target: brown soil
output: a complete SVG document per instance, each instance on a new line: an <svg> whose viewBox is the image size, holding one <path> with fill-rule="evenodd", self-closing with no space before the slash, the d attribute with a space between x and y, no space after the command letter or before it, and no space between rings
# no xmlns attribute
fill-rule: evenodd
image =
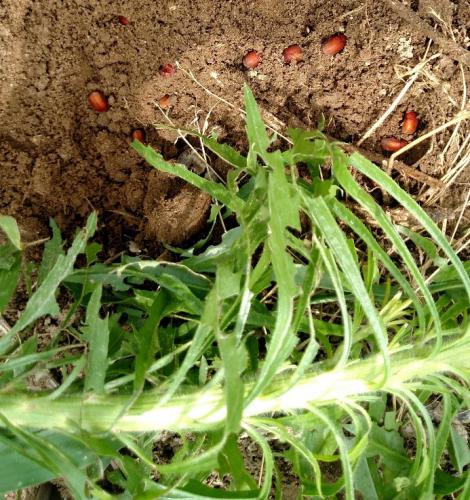
<svg viewBox="0 0 470 500"><path fill-rule="evenodd" d="M129 147L129 136L134 127L145 126L149 142L169 159L177 158L184 144L171 132L157 132L150 124L166 120L153 103L166 93L172 95L171 121L182 126L202 125L210 109L209 129L216 128L221 138L244 148L244 129L240 114L209 96L180 70L170 79L159 75L160 64L178 62L205 85L239 107L243 82L249 81L262 108L287 124L314 127L322 112L327 118L327 133L350 142L357 140L388 107L403 85L395 71L414 67L425 53L427 40L421 31L391 10L385 1L323 0L261 0L255 1L191 0L131 1L49 0L0 0L0 51L2 61L0 95L0 212L18 216L26 242L47 236L47 219L53 216L67 233L83 222L90 210L98 209L102 226L101 235L109 253L125 248L133 239L144 245L159 242L179 244L199 230L208 214L209 198L170 176L153 171ZM381 136L396 135L405 109L415 108L421 116L420 134L448 120L458 111L462 98L461 72L456 61L444 53L429 64L430 78L421 78L383 127L363 145L378 152ZM467 0L406 1L425 21L440 31L443 25L428 13L432 7L453 30L459 45L465 44L464 27L470 24L470 8ZM437 159L451 132L439 136L430 152L416 165L427 174L439 177L443 171ZM331 59L321 52L321 41L326 36L342 30L349 38L345 50ZM263 61L256 74L248 74L241 65L241 57L251 48L263 52ZM87 95L98 88L109 97L110 111L96 114L87 103ZM295 42L303 48L304 62L286 67L282 59L282 49ZM451 208L462 203L464 190L461 186L449 199ZM124 26L118 22L117 15L127 16L131 24ZM436 44L431 46L430 55L441 50Z"/></svg>

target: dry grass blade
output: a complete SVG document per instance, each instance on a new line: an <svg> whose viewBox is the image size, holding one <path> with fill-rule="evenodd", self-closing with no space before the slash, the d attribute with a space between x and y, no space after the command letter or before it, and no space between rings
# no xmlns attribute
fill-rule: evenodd
<svg viewBox="0 0 470 500"><path fill-rule="evenodd" d="M10 328L8 324L0 314L0 337L6 335L10 330Z"/></svg>
<svg viewBox="0 0 470 500"><path fill-rule="evenodd" d="M440 180L405 164L403 162L396 160L393 164L393 169L397 171L404 176L415 180L426 185L439 189L444 187L444 183ZM382 166L386 164L387 162L386 158L381 154L351 145L343 145L343 149L349 153L358 152L376 164Z"/></svg>
<svg viewBox="0 0 470 500"><path fill-rule="evenodd" d="M186 137L187 134L182 132L171 119L168 114L161 107L157 101L155 101L154 104L160 111L164 117L171 127L175 130L177 134L179 139L183 140L188 147L192 156L204 169L208 169L213 177L217 177L218 180L223 183L225 182L223 178L214 170L208 161L204 148L201 149L202 153L197 150L193 145ZM213 108L211 108L204 122L207 123L212 112ZM199 131L199 120L196 120L195 122ZM158 131L158 125L154 124L155 127Z"/></svg>
<svg viewBox="0 0 470 500"><path fill-rule="evenodd" d="M365 133L357 143L358 147L379 128L393 112L410 89L413 84L419 76L426 65L432 60L440 56L438 54L434 54L434 55L415 66L411 72L412 75L406 83L403 88L385 112Z"/></svg>
<svg viewBox="0 0 470 500"><path fill-rule="evenodd" d="M178 69L197 85L203 89L207 94L223 103L230 108L240 113L243 118L247 114L242 108L234 104L213 92L204 85L196 78L191 70L187 70L181 66L180 62L175 62ZM272 132L276 134L290 144L293 142L286 136L280 133L279 129L285 127L285 124L271 113L264 110L262 110L267 128Z"/></svg>
<svg viewBox="0 0 470 500"><path fill-rule="evenodd" d="M464 216L465 211L469 205L470 201L470 189L468 189L465 201L461 210L460 209L460 214L453 231L451 236L450 241L453 242L458 230Z"/></svg>
<svg viewBox="0 0 470 500"><path fill-rule="evenodd" d="M408 7L395 0L381 0L385 3L398 15L413 26L417 30L425 35L435 42L444 52L454 59L464 64L470 68L470 55L467 51L452 40L450 40L436 31L429 25L417 14Z"/></svg>
<svg viewBox="0 0 470 500"><path fill-rule="evenodd" d="M387 168L388 174L392 171L394 162L396 158L414 147L430 137L431 137L454 125L466 120L470 118L470 111L465 111L459 113L455 118L419 137L402 148L392 154L389 159Z"/></svg>
<svg viewBox="0 0 470 500"><path fill-rule="evenodd" d="M430 197L427 199L426 204L429 205L435 203L438 199L442 197L449 188L458 178L470 165L470 147L468 147L463 157L457 162L455 166L450 169L442 178L444 185L439 191L430 193Z"/></svg>
<svg viewBox="0 0 470 500"><path fill-rule="evenodd" d="M357 144L357 146L377 128L383 123L389 114L393 111L419 75L422 68L430 61L438 57L440 54L435 54L415 67L409 73L413 75L407 83L404 88L386 113L363 137ZM407 177L412 178L417 181L435 188L442 188L443 184L437 179L424 173L397 161L394 165L395 170ZM244 117L245 111L241 108L223 98L203 85L194 75L191 71L184 68L177 62L176 64L179 69L196 84L204 90L209 95L226 105L230 108L239 112ZM267 112L260 107L264 115L270 119L266 127L290 144L293 143L289 138L279 132L279 127L285 128L286 124L271 113ZM346 152L353 152L357 151L375 163L382 165L387 160L380 154L357 147L350 144L344 144L343 146ZM331 140L336 142L336 138L326 135ZM165 119L169 120L169 117L164 113ZM276 126L272 125L275 121Z"/></svg>

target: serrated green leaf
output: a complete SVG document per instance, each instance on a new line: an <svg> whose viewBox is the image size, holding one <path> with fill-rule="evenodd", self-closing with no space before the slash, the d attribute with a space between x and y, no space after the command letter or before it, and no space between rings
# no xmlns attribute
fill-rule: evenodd
<svg viewBox="0 0 470 500"><path fill-rule="evenodd" d="M52 230L52 238L45 243L44 249L38 275L38 284L41 284L52 269L57 260L58 257L64 255L63 247L63 243L60 231L55 221L51 219L49 223Z"/></svg>
<svg viewBox="0 0 470 500"><path fill-rule="evenodd" d="M379 456L386 466L391 470L395 477L400 476L406 476L410 466L410 460L407 458L403 442L403 438L395 431L388 431L374 423L373 423L369 438L369 443L367 451L367 456Z"/></svg>
<svg viewBox="0 0 470 500"><path fill-rule="evenodd" d="M362 455L357 464L354 473L354 485L357 490L361 492L364 498L370 500L377 500L379 499L373 479L369 469L369 465L365 456Z"/></svg>
<svg viewBox="0 0 470 500"><path fill-rule="evenodd" d="M160 154L155 151L152 147L144 145L138 141L133 141L132 146L150 165L161 171L176 175L193 185L206 192L232 210L239 211L244 201L239 198L234 198L230 192L223 185L203 178L187 169L186 167L177 163L172 163L166 162Z"/></svg>
<svg viewBox="0 0 470 500"><path fill-rule="evenodd" d="M72 459L68 456L64 450L60 450L52 443L40 435L31 433L16 426L0 414L0 419L9 430L14 434L18 441L18 443L13 449L28 459L34 461L39 465L52 472L54 476L61 476L65 478L68 485L74 494L74 498L85 500L87 496L85 490L88 480L86 475ZM1 441L7 445L7 440L1 436ZM22 470L23 474L28 471Z"/></svg>
<svg viewBox="0 0 470 500"><path fill-rule="evenodd" d="M16 221L13 217L5 215L0 215L0 227L6 235L10 241L16 248L19 251L21 251L21 241L20 232Z"/></svg>
<svg viewBox="0 0 470 500"><path fill-rule="evenodd" d="M453 426L451 426L450 433L450 445L449 450L450 456L455 468L462 474L464 467L470 463L470 450L467 442L465 438L460 434L457 431Z"/></svg>
<svg viewBox="0 0 470 500"><path fill-rule="evenodd" d="M56 262L43 282L29 300L22 314L17 322L11 329L9 333L0 340L0 354L3 354L9 347L14 336L40 317L48 314L55 315L60 311L55 299L55 294L57 289L60 284L71 272L77 256L84 251L88 238L92 236L96 228L97 220L96 213L92 213L89 217L87 223L86 228L79 232L75 238L72 245L65 256L58 256Z"/></svg>
<svg viewBox="0 0 470 500"><path fill-rule="evenodd" d="M242 155L233 147L225 143L219 143L215 136L209 137L198 132L192 129L177 127L165 124L160 124L155 127L159 129L173 130L178 132L187 134L199 138L206 147L227 163L239 170L244 170L246 167L246 158Z"/></svg>
<svg viewBox="0 0 470 500"><path fill-rule="evenodd" d="M16 289L19 277L21 272L22 256L21 252L16 251L11 256L13 260L9 260L8 269L3 269L8 266L4 262L4 266L0 266L0 313L2 313L7 307ZM1 262L1 255L0 260Z"/></svg>
<svg viewBox="0 0 470 500"><path fill-rule="evenodd" d="M298 341L292 329L293 313L293 300L298 291L294 278L295 274L295 268L290 254L286 252L287 246L287 224L291 224L293 211L287 217L282 213L284 206L279 204L280 195L279 186L275 181L282 177L285 183L284 165L279 155L273 155L269 157L273 171L273 178L269 180L268 191L268 198L270 218L268 222L268 241L274 274L278 287L278 293L277 314L267 353L256 383L248 399L254 398L276 373L277 368L288 356Z"/></svg>
<svg viewBox="0 0 470 500"><path fill-rule="evenodd" d="M0 445L0 467L2 471L0 475L0 494L5 494L9 492L35 485L51 480L57 477L56 473L37 461L28 457L27 453L23 453L23 445L14 438L2 439ZM54 431L48 430L37 433L38 437L50 443L57 449L63 450L70 460L82 468L85 468L90 465L95 461L96 457L92 452L73 437Z"/></svg>
<svg viewBox="0 0 470 500"><path fill-rule="evenodd" d="M390 369L390 362L387 352L387 337L383 323L378 313L367 292L358 266L348 247L348 243L344 234L339 227L324 199L320 197L316 198L303 196L303 199L310 216L315 223L317 228L324 236L336 260L340 265L349 285L357 300L360 303L373 331L378 346L384 357L384 379L387 379Z"/></svg>
<svg viewBox="0 0 470 500"><path fill-rule="evenodd" d="M470 299L470 278L466 272L462 263L449 243L445 236L434 222L418 204L415 200L397 185L394 180L374 164L356 152L350 158L351 164L365 175L376 182L390 193L426 230L433 240L444 252L455 268L465 288L466 294ZM439 328L439 321L436 317L436 328Z"/></svg>
<svg viewBox="0 0 470 500"><path fill-rule="evenodd" d="M382 209L368 193L360 187L348 171L348 161L343 152L337 151L335 154L336 161L333 162L335 176L338 180L344 190L364 207L378 223L386 235L393 244L397 252L407 267L411 275L418 285L434 321L437 339L436 348L439 348L442 338L442 330L438 312L435 306L434 300L426 283L414 259L406 245L391 222ZM378 170L383 173L380 169L359 155L355 156L353 155L355 159L354 166L360 165L363 170L359 169L367 176L369 171L365 166L371 164L374 172ZM395 183L392 188L400 202L403 198L404 192ZM424 324L425 320L422 316L420 319L420 325ZM423 314L422 309L417 309L418 314ZM383 179L379 173L378 178Z"/></svg>
<svg viewBox="0 0 470 500"><path fill-rule="evenodd" d="M247 471L244 464L243 457L237 445L237 439L235 434L231 434L227 439L224 447L219 454L219 464L223 466L219 470L223 474L229 473L233 477L234 483L234 487L238 490L242 490L246 488L255 489L257 486L254 480Z"/></svg>
<svg viewBox="0 0 470 500"><path fill-rule="evenodd" d="M245 84L244 89L244 95L246 115L246 127L247 135L251 148L253 148L256 153L263 157L268 148L270 143L263 120L262 119L254 96L249 86Z"/></svg>
<svg viewBox="0 0 470 500"><path fill-rule="evenodd" d="M98 284L90 297L87 308L86 317L86 326L82 329L87 337L89 347L88 360L85 381L85 391L92 391L98 394L104 393L104 386L108 364L108 350L109 336L108 315L102 320L98 314L101 307L102 285Z"/></svg>
<svg viewBox="0 0 470 500"><path fill-rule="evenodd" d="M438 250L436 246L430 238L427 238L413 231L408 228L403 226L399 226L398 231L403 234L407 237L419 248L425 252L435 266L440 267L447 263L447 259L440 256Z"/></svg>

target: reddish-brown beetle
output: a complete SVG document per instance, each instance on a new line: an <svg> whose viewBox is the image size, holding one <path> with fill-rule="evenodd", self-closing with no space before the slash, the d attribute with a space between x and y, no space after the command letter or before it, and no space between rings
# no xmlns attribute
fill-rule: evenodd
<svg viewBox="0 0 470 500"><path fill-rule="evenodd" d="M142 143L145 143L145 140L146 136L145 131L141 128L137 128L139 129L134 129L132 132L132 138L133 140L137 140Z"/></svg>
<svg viewBox="0 0 470 500"><path fill-rule="evenodd" d="M342 51L345 46L347 41L347 37L342 33L338 33L333 35L329 37L323 42L322 47L323 52L327 55L332 56Z"/></svg>
<svg viewBox="0 0 470 500"><path fill-rule="evenodd" d="M94 111L99 112L103 112L107 111L109 107L108 100L104 94L101 91L97 90L89 93L88 100L90 105Z"/></svg>
<svg viewBox="0 0 470 500"><path fill-rule="evenodd" d="M262 61L262 57L261 53L255 50L253 50L246 53L242 60L244 66L248 69L253 69L257 67L261 62Z"/></svg>
<svg viewBox="0 0 470 500"><path fill-rule="evenodd" d="M302 61L302 50L300 46L296 44L289 46L283 50L283 55L284 61L286 64L290 64L292 62L298 63L298 62Z"/></svg>
<svg viewBox="0 0 470 500"><path fill-rule="evenodd" d="M172 76L176 73L176 69L172 64L168 63L161 65L159 69L159 74L162 76L167 78Z"/></svg>
<svg viewBox="0 0 470 500"><path fill-rule="evenodd" d="M405 140L396 138L397 137L386 137L381 140L381 146L384 151L391 152L395 152L399 150L408 144L409 143Z"/></svg>
<svg viewBox="0 0 470 500"><path fill-rule="evenodd" d="M402 125L402 132L405 134L413 134L416 132L419 122L417 114L415 111L406 111L404 119Z"/></svg>

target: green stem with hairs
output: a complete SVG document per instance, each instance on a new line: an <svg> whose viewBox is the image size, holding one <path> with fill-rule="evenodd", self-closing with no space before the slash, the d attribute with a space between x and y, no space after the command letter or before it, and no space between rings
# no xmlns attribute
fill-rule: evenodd
<svg viewBox="0 0 470 500"><path fill-rule="evenodd" d="M52 399L42 395L20 394L0 395L0 411L13 424L34 429L53 428L72 431L79 426L89 431L98 432L111 431L143 432L165 430L178 432L211 429L224 422L226 412L223 388L180 394L163 405L159 404L160 394L156 392L148 392L142 395L128 412L116 422L116 418L121 410L127 403L129 397L121 395L76 395ZM262 393L244 409L243 418L276 412L288 412L302 410L312 406L324 406L340 401L351 400L362 395L405 388L412 383L438 373L451 373L468 380L470 369L470 339L467 335L460 339L447 344L438 354L420 357L413 344L391 353L391 375L383 385L377 385L383 374L383 360L381 356L375 356L368 359L351 362L343 368L321 373L311 373L304 375L293 387L289 383L289 378L284 375L274 380L270 390ZM246 383L247 394L252 384Z"/></svg>

